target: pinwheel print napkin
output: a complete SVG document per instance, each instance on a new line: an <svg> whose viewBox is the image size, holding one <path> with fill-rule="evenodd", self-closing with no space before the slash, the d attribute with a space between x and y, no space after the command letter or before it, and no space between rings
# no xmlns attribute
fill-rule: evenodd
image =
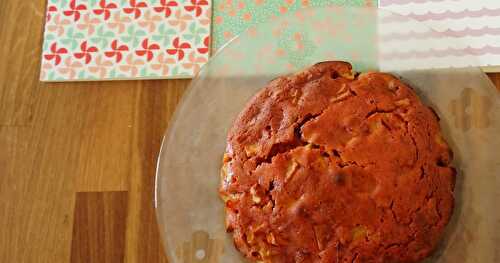
<svg viewBox="0 0 500 263"><path fill-rule="evenodd" d="M48 0L41 69L41 81L108 80L127 79L176 78L186 78L194 76L203 64L207 62L209 56L210 40L211 0L52 0Z"/></svg>

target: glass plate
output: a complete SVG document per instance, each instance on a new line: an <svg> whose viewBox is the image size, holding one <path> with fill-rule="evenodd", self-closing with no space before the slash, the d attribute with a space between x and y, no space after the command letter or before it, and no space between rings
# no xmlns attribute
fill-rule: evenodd
<svg viewBox="0 0 500 263"><path fill-rule="evenodd" d="M421 98L439 114L443 131L455 154L454 166L458 168L455 211L441 245L428 262L500 262L500 253L497 245L500 240L500 213L497 203L500 199L500 159L497 154L500 147L500 105L499 94L487 77L478 68L454 69L433 69L447 66L434 58L419 56L421 49L438 47L442 35L413 20L375 9L328 7L300 10L249 29L243 34L233 40L214 56L193 81L178 107L163 143L158 162L155 203L159 225L169 262L245 262L234 247L231 236L225 232L223 203L218 196L219 171L226 143L226 134L233 121L249 99L270 80L278 76L291 73L321 61L344 60L352 63L356 71L377 70L392 72L414 87ZM425 40L414 38L412 32L426 31L430 32ZM472 57L467 58L471 66L477 65ZM462 56L450 59L467 59Z"/></svg>

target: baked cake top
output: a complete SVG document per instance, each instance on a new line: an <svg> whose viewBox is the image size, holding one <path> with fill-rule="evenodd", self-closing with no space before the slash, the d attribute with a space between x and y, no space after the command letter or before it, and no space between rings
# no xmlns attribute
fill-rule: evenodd
<svg viewBox="0 0 500 263"><path fill-rule="evenodd" d="M453 212L455 171L450 164L452 157L450 149L441 135L438 118L434 111L422 103L411 88L390 74L376 72L353 74L351 64L344 62L322 62L296 74L275 79L253 97L238 117L229 131L221 176L220 195L225 201L227 230L233 233L235 245L249 259L268 262L416 262L428 256L436 246Z"/></svg>

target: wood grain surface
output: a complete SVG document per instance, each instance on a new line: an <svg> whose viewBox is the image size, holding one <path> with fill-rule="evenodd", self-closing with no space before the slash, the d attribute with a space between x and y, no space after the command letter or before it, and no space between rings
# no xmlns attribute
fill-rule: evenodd
<svg viewBox="0 0 500 263"><path fill-rule="evenodd" d="M162 137L174 110L188 84L187 80L59 83L46 84L38 82L45 1L0 0L0 227L0 262L166 262L159 235L153 207L153 194L156 160ZM496 86L500 88L500 74L489 74Z"/></svg>
<svg viewBox="0 0 500 263"><path fill-rule="evenodd" d="M71 251L71 263L123 262L125 249L125 231L127 211L127 203L128 197L126 191L116 192L106 191L108 192L81 192L76 194Z"/></svg>

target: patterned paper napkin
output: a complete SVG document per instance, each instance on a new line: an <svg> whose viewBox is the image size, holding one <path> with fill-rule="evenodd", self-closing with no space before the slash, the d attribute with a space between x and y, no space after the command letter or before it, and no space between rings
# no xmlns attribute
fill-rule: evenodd
<svg viewBox="0 0 500 263"><path fill-rule="evenodd" d="M41 81L105 80L124 79L173 78L191 78L209 58L210 39L211 0L48 0L47 13L42 58Z"/></svg>
<svg viewBox="0 0 500 263"><path fill-rule="evenodd" d="M377 0L213 0L213 20L214 20L212 32L212 51L215 52L226 43L249 27L289 12L292 12L300 8L309 7L317 7L331 5L369 6L373 7L377 7Z"/></svg>
<svg viewBox="0 0 500 263"><path fill-rule="evenodd" d="M439 67L489 66L491 70L500 65L500 0L494 0L379 0L379 7L413 19L426 25L427 27L412 28L409 21L400 21L403 19L397 16L389 17L382 21L389 29L385 38L389 45L398 47L391 50L390 56L399 59L410 59L415 56L415 61L425 65L432 65ZM403 41L421 42L417 49L415 45L405 45ZM413 50L408 50L405 46L411 46ZM433 30L440 32L437 35Z"/></svg>

